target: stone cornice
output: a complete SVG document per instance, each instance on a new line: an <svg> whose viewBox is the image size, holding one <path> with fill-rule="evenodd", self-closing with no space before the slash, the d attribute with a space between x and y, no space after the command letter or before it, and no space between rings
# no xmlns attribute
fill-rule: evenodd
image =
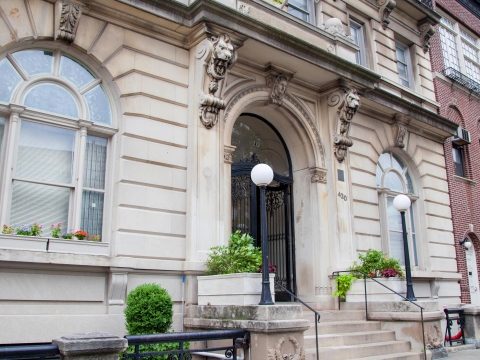
<svg viewBox="0 0 480 360"><path fill-rule="evenodd" d="M456 134L458 126L459 125L410 101L397 96L383 89L376 88L375 90L366 92L363 96L368 99L395 109L399 113L403 114L411 118L446 132L445 137Z"/></svg>
<svg viewBox="0 0 480 360"><path fill-rule="evenodd" d="M120 2L137 8L192 29L203 22L211 23L241 34L265 44L278 49L344 77L372 89L381 77L372 71L352 63L328 52L290 34L252 18L232 8L211 0L197 0L190 7L175 1L163 0L117 0ZM297 26L303 30L313 33L328 40L333 43L339 42L352 47L356 46L344 39L334 36L319 28L307 23L290 19L291 15L284 12L259 0L251 0L254 6L261 5L262 10L276 17L280 17L296 22L291 26Z"/></svg>

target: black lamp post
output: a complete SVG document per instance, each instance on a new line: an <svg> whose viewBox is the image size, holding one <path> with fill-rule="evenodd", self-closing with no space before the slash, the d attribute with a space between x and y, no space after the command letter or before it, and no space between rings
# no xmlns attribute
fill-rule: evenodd
<svg viewBox="0 0 480 360"><path fill-rule="evenodd" d="M406 274L407 290L406 298L411 301L415 301L417 300L414 294L411 273L411 269L409 253L407 234L406 227L405 215L405 211L410 208L411 204L410 199L405 195L401 194L394 197L393 205L396 210L400 212L402 221L403 238L404 246L404 254Z"/></svg>
<svg viewBox="0 0 480 360"><path fill-rule="evenodd" d="M273 179L273 170L267 164L258 164L251 170L251 179L260 189L260 211L261 233L262 265L262 288L261 299L259 305L274 305L270 289L269 272L268 249L267 229L266 208L266 199L265 192L266 186L270 184Z"/></svg>

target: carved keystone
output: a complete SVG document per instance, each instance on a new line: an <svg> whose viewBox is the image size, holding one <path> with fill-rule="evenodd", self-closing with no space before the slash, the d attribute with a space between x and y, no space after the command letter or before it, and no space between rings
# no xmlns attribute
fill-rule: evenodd
<svg viewBox="0 0 480 360"><path fill-rule="evenodd" d="M82 13L83 7L78 4L71 3L65 0L58 0L55 4L55 39L59 40L63 40L67 41L71 43L74 41L79 22L79 19Z"/></svg>

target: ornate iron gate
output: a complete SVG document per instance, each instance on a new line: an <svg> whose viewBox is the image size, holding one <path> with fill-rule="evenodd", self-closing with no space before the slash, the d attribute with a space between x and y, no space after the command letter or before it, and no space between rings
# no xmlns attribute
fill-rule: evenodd
<svg viewBox="0 0 480 360"><path fill-rule="evenodd" d="M292 293L296 293L295 258L295 254L293 220L292 179L278 174L274 172L274 180L271 185L266 188L267 230L269 257L269 262L277 268L275 280L280 283ZM259 210L259 190L251 180L250 175L251 169L259 162L255 155L250 159L246 159L241 162L232 164L232 231L240 230L250 234L256 239L258 247L261 243ZM291 301L291 297L277 286L275 292L276 301Z"/></svg>

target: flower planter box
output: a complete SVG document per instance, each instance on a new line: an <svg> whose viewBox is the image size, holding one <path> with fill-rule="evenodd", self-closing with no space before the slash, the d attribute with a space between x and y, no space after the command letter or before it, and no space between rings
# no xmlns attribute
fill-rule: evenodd
<svg viewBox="0 0 480 360"><path fill-rule="evenodd" d="M368 301L401 301L402 298L371 279L367 279L367 297ZM358 279L352 283L350 290L346 293L346 302L365 302L364 289L364 279ZM391 289L404 296L406 293L406 281L399 278L376 278L374 279Z"/></svg>
<svg viewBox="0 0 480 360"><path fill-rule="evenodd" d="M25 250L44 252L48 251L47 250L47 244L48 240L47 238L31 236L15 235L10 235L2 234L0 237L0 249Z"/></svg>
<svg viewBox="0 0 480 360"><path fill-rule="evenodd" d="M98 255L109 256L109 243L97 242L82 240L50 238L48 248L48 252L63 253L83 254L90 255Z"/></svg>
<svg viewBox="0 0 480 360"><path fill-rule="evenodd" d="M262 288L262 274L258 273L241 273L239 274L218 275L204 276L198 276L198 305L259 305ZM272 296L272 300L275 301L274 284L275 273L270 274L270 288Z"/></svg>

